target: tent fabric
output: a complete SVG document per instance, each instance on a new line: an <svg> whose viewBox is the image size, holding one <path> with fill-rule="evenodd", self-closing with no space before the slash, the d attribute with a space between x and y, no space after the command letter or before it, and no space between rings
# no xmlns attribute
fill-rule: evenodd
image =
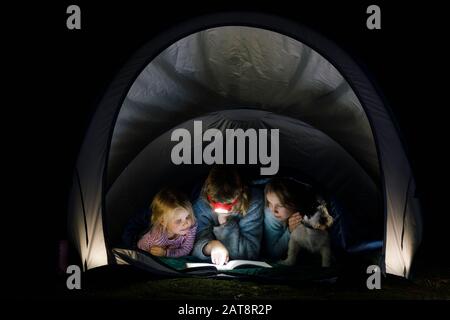
<svg viewBox="0 0 450 320"><path fill-rule="evenodd" d="M331 64L310 48L292 39L271 31L242 27L221 27L197 33L180 40L165 50L145 68L133 84L125 99L115 126L109 161L108 180L110 185L137 154L151 141L169 128L187 120L203 114L236 106L248 106L303 120L331 136L356 158L374 179L379 179L379 170L375 147L369 123L359 101L347 82Z"/></svg>
<svg viewBox="0 0 450 320"><path fill-rule="evenodd" d="M180 39L172 36L171 45L161 52L161 45L168 43L159 39L140 50L113 82L93 118L79 155L69 213L69 228L86 269L114 262L110 246L115 240L123 222L132 212L133 205L141 204L165 179L188 173L193 178L204 173L205 167L191 166L188 172L184 166L175 166L166 161L169 148L166 139L171 130L181 124L187 126L195 119L201 118L209 128L242 125L255 125L260 128L281 127L280 148L292 157L292 164L279 153L284 165L307 171L318 181L337 193L349 205L355 233L358 225L365 226L376 216L377 204L381 205L385 215L384 258L383 269L388 273L408 277L414 253L421 240L421 218L415 191L414 179L395 126L385 105L361 70L341 51L332 44L311 31L292 24L290 34L296 34L295 38L259 28L230 26L207 29ZM245 122L225 114L244 107L252 110L238 111L250 117ZM385 199L382 203L376 197Z"/></svg>
<svg viewBox="0 0 450 320"><path fill-rule="evenodd" d="M347 229L345 242L348 246L356 245L357 241L366 240L376 228L382 230L382 224L375 224L381 215L379 206L380 198L376 184L353 158L337 143L321 131L299 120L274 114L270 112L250 109L235 109L212 113L186 122L169 130L154 140L141 151L125 169L108 192L106 200L107 220L116 222L109 227L109 238L112 244L118 244L125 224L132 213L145 206L162 185L170 180L174 185L178 176L183 176L183 182L194 181L208 172L208 166L192 165L177 166L171 162L171 151L177 142L172 142L170 137L173 130L183 128L189 131L194 138L193 121L202 121L203 131L212 128L220 130L225 137L225 129L279 129L279 148L280 166L293 169L302 176L308 175L314 177L316 183L335 196L344 206L349 215L345 216ZM197 167L194 171L189 167Z"/></svg>
<svg viewBox="0 0 450 320"><path fill-rule="evenodd" d="M142 268L153 272L161 275L165 275L172 276L179 273L171 267L166 264L157 262L157 259L154 259L148 255L144 254L139 251L129 249L119 248L113 248L112 251L114 255L116 263L120 265L123 264L130 264L137 265Z"/></svg>

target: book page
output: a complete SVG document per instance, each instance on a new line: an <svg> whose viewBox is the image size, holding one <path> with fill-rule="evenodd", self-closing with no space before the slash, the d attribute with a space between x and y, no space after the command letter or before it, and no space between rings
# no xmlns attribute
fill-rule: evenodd
<svg viewBox="0 0 450 320"><path fill-rule="evenodd" d="M228 264L222 265L217 265L209 263L186 263L186 267L188 268L207 267L214 267L218 270L231 270L239 266L244 265L248 265L260 267L264 267L271 268L272 266L267 263L262 261L244 260L233 260L226 263Z"/></svg>
<svg viewBox="0 0 450 320"><path fill-rule="evenodd" d="M266 267L271 268L272 266L267 263L263 261L244 260L233 260L224 265L228 268L226 269L233 269L239 266L245 265L249 265L261 267Z"/></svg>

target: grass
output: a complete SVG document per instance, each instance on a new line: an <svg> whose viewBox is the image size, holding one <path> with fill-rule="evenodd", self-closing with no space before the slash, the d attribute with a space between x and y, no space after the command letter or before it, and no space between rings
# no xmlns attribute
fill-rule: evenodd
<svg viewBox="0 0 450 320"><path fill-rule="evenodd" d="M420 273L411 281L392 277L382 278L381 290L368 290L365 284L365 278L353 279L352 281L340 280L329 283L306 282L276 283L265 283L235 279L182 278L168 279L150 279L142 274L128 278L125 273L118 276L110 277L102 274L99 278L98 274L102 271L97 270L97 275L90 275L82 290L74 292L65 291L64 298L87 299L154 300L288 300L292 299L299 300L450 300L450 269L438 268L431 270L426 270ZM103 276L105 280L98 280Z"/></svg>

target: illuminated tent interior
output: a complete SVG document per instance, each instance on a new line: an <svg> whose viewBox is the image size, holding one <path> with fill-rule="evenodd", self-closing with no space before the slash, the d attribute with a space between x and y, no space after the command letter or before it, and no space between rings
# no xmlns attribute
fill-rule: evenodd
<svg viewBox="0 0 450 320"><path fill-rule="evenodd" d="M409 277L413 257L421 238L421 220L413 177L394 123L382 100L359 68L338 48L310 31L299 27L290 36L260 28L244 26L224 26L205 29L186 36L147 44L127 64L112 83L93 118L79 155L70 202L69 229L72 240L79 253L85 269L111 264L136 263L162 274L177 274L173 270L136 251L119 249L123 229L129 218L140 208L149 204L153 195L168 182L188 187L204 178L210 168L206 165L174 165L171 160L171 149L177 143L170 140L171 132L176 128L185 128L193 134L193 120L202 120L203 129L216 128L222 131L230 128L279 129L279 150L280 172L303 178L336 197L345 208L341 224L341 246L350 252L379 236L382 241L382 268L387 274Z"/></svg>

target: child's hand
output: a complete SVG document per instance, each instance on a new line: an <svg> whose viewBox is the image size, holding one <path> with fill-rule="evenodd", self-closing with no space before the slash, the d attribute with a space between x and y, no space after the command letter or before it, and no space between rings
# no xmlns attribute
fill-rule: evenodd
<svg viewBox="0 0 450 320"><path fill-rule="evenodd" d="M217 265L223 265L227 263L229 259L229 253L226 247L219 241L212 241L211 246L211 262Z"/></svg>
<svg viewBox="0 0 450 320"><path fill-rule="evenodd" d="M218 214L218 221L220 225L221 225L225 224L228 220L228 219L230 216L230 214Z"/></svg>
<svg viewBox="0 0 450 320"><path fill-rule="evenodd" d="M166 249L163 248L158 246L152 246L150 249L150 253L155 256L166 256Z"/></svg>
<svg viewBox="0 0 450 320"><path fill-rule="evenodd" d="M300 224L303 219L299 212L297 212L293 214L288 218L288 227L290 232L291 232Z"/></svg>

